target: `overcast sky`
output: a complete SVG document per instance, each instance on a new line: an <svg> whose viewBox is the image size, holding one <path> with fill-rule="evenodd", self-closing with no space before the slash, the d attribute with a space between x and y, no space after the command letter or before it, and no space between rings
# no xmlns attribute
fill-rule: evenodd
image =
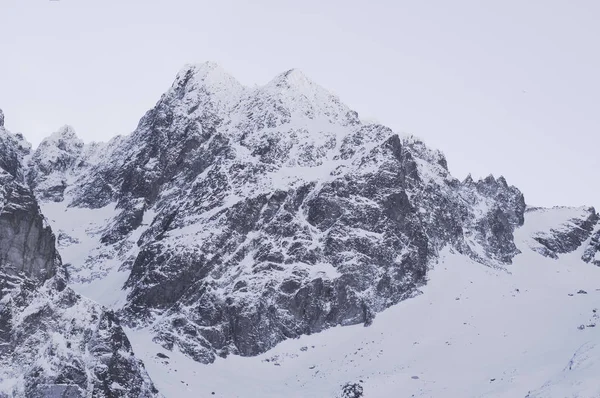
<svg viewBox="0 0 600 398"><path fill-rule="evenodd" d="M245 85L263 84L286 69L299 68L313 80L333 92L364 118L374 119L398 131L417 135L446 154L451 172L462 180L470 171L474 176L503 175L523 191L530 205L600 205L599 159L600 139L600 1L562 0L433 1L281 0L161 0L0 0L0 106L5 112L7 129L22 133L34 144L63 124L72 124L83 140L106 140L114 135L131 133L142 116L171 84L177 71L186 63L216 61Z"/></svg>

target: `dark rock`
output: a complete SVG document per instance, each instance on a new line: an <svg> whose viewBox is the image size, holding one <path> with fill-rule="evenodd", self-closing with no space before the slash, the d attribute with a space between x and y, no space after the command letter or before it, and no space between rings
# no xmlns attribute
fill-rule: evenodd
<svg viewBox="0 0 600 398"><path fill-rule="evenodd" d="M343 386L342 387L341 395L338 397L343 398L359 398L363 397L364 388L358 383L348 383Z"/></svg>
<svg viewBox="0 0 600 398"><path fill-rule="evenodd" d="M558 258L558 254L568 253L572 252L582 245L592 234L592 232L600 218L593 207L585 209L585 215L581 218L574 218L569 220L559 228L548 231L541 231L533 237L543 247L538 250L542 255L553 258ZM583 256L584 261L592 263L595 252L594 240L592 237L592 241L586 250Z"/></svg>
<svg viewBox="0 0 600 398"><path fill-rule="evenodd" d="M600 250L600 230L597 230L592 236L589 243L584 252L582 256L582 260L588 263L591 263L597 266L600 266Z"/></svg>

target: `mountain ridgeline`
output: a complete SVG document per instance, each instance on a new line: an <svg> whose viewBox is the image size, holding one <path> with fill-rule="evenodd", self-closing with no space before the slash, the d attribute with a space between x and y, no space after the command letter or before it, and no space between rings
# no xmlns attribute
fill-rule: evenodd
<svg viewBox="0 0 600 398"><path fill-rule="evenodd" d="M337 98L294 69L283 73L264 86L246 89L214 63L186 66L154 107L143 116L133 134L116 137L106 143L84 143L69 126L63 127L32 150L22 137L0 128L0 158L3 205L0 215L0 364L13 364L26 357L30 371L21 376L13 390L31 396L45 388L85 395L85 391L100 391L93 396L118 396L120 390L137 389L139 397L158 394L134 353L120 324L147 331L164 349L176 349L202 364L230 354L252 356L265 352L286 339L314 333L337 325L372 324L377 313L419 293L441 250L447 247L488 267L509 268L518 253L512 232L523 224L527 208L522 193L502 177L460 181L450 175L445 157L414 137L403 137L383 125L365 123ZM531 249L552 258L587 244L583 260L600 266L598 216L593 208L582 208L580 218L569 220L561 227L532 233ZM43 350L54 372L32 365ZM119 291L105 303L106 295L93 292ZM71 359L53 362L50 352ZM34 321L44 326L35 330L28 326Z"/></svg>

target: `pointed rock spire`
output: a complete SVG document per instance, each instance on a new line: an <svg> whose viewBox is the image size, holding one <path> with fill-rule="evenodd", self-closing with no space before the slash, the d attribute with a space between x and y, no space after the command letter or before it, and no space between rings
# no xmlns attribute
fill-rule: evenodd
<svg viewBox="0 0 600 398"><path fill-rule="evenodd" d="M488 184L496 183L496 180L492 173L483 179L484 182Z"/></svg>

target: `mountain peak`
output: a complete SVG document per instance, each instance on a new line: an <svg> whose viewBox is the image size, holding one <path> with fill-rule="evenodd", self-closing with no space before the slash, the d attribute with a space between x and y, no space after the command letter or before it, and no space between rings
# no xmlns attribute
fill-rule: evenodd
<svg viewBox="0 0 600 398"><path fill-rule="evenodd" d="M489 174L488 176L483 179L483 183L484 182L488 184L492 184L496 183L496 179L493 174Z"/></svg>
<svg viewBox="0 0 600 398"><path fill-rule="evenodd" d="M176 80L182 80L189 79L192 77L196 80L202 81L206 79L210 76L214 77L219 75L222 76L226 76L230 77L228 73L218 64L212 61L208 61L203 63L187 64L178 72Z"/></svg>
<svg viewBox="0 0 600 398"><path fill-rule="evenodd" d="M291 69L287 71L280 74L273 79L267 86L271 85L282 88L300 88L313 87L318 86L304 74L301 70L297 69Z"/></svg>
<svg viewBox="0 0 600 398"><path fill-rule="evenodd" d="M359 124L358 115L341 102L339 98L307 77L300 69L291 69L278 75L264 86L258 89L258 95L267 98L276 99L277 107L281 105L292 113L307 115L311 119L317 119L319 118L327 120L331 123L352 124Z"/></svg>
<svg viewBox="0 0 600 398"><path fill-rule="evenodd" d="M49 136L50 137L47 138L56 140L57 139L65 139L69 140L74 139L78 139L77 135L74 128L70 125L63 125L63 126Z"/></svg>
<svg viewBox="0 0 600 398"><path fill-rule="evenodd" d="M4 125L4 114L1 108L0 111L0 127L3 127Z"/></svg>
<svg viewBox="0 0 600 398"><path fill-rule="evenodd" d="M211 102L221 108L229 108L239 101L245 89L238 81L218 64L211 61L197 64L187 64L178 72L170 92L174 93L176 98L181 100L191 108L197 108L197 104L204 103L209 97Z"/></svg>
<svg viewBox="0 0 600 398"><path fill-rule="evenodd" d="M238 90L242 88L242 86L237 80L218 64L214 62L204 62L206 63L192 64L187 64L178 73L175 80L175 85L188 87L192 89L199 86L203 86L217 90Z"/></svg>
<svg viewBox="0 0 600 398"><path fill-rule="evenodd" d="M504 186L504 187L508 187L508 184L504 176L500 176L497 180L497 182Z"/></svg>
<svg viewBox="0 0 600 398"><path fill-rule="evenodd" d="M78 137L73 127L69 125L64 125L54 132L40 143L36 152L39 152L38 156L46 156L50 158L54 158L53 153L57 150L64 151L70 153L79 153L84 145L83 141Z"/></svg>
<svg viewBox="0 0 600 398"><path fill-rule="evenodd" d="M336 97L327 90L309 78L299 69L291 69L278 75L263 87L268 91L274 91L288 93L293 93L303 95L311 99L324 102L335 100L339 101Z"/></svg>

